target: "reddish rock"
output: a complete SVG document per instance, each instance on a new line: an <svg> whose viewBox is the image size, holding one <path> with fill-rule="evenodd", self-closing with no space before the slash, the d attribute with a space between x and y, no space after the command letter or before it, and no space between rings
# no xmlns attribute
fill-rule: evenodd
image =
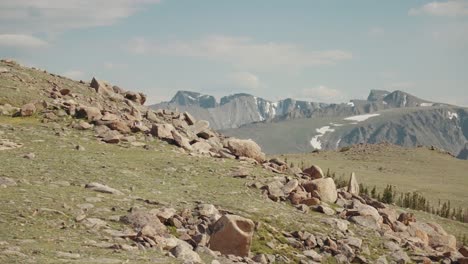
<svg viewBox="0 0 468 264"><path fill-rule="evenodd" d="M209 248L215 251L219 251L225 255L230 255L228 254L244 257L248 257L250 250L254 228L254 224L251 220L235 215L224 215L214 224L212 233L209 244Z"/></svg>
<svg viewBox="0 0 468 264"><path fill-rule="evenodd" d="M304 170L303 173L308 175L311 179L319 179L324 177L322 169L318 166L316 165L312 165L311 167Z"/></svg>

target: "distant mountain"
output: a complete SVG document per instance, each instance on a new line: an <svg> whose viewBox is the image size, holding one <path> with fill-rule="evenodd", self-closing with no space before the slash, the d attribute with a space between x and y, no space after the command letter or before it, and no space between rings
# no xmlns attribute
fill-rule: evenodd
<svg viewBox="0 0 468 264"><path fill-rule="evenodd" d="M402 91L371 90L366 100L355 99L347 103L334 104L300 101L289 98L275 102L243 93L222 97L218 103L213 96L179 90L171 101L151 106L153 108L170 109L189 112L197 118L209 121L212 127L227 135L242 138L252 138L268 153L308 152L317 149L337 149L355 144L388 142L412 148L419 145L432 146L445 150L463 159L468 158L468 148L464 148L468 140L468 109L441 103L430 102Z"/></svg>
<svg viewBox="0 0 468 264"><path fill-rule="evenodd" d="M219 104L213 96L187 91L178 91L174 97L168 102L165 102L150 106L155 109L164 109L184 111L188 111L197 118L209 121L213 128L218 129L223 129L236 128L245 125L258 122L275 122L293 119L317 117L329 117L359 115L387 109L407 107L423 107L440 105L416 97L401 91L396 91L392 92L377 90L372 90L369 95L367 100L352 100L348 103L332 104L320 103L295 100L290 98L274 102L248 94L242 93L222 97Z"/></svg>
<svg viewBox="0 0 468 264"><path fill-rule="evenodd" d="M459 153L457 156L457 158L461 159L468 160L468 143L466 143L464 147Z"/></svg>

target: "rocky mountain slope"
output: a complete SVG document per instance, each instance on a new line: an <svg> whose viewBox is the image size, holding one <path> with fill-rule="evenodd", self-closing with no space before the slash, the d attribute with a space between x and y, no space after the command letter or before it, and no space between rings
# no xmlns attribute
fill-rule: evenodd
<svg viewBox="0 0 468 264"><path fill-rule="evenodd" d="M387 142L408 147L415 147L421 145L434 147L446 150L456 156L461 152L468 139L468 109L460 107L446 106L432 106L385 110L363 115L352 116L344 118L315 118L292 120L287 120L279 122L247 125L237 129L223 130L225 134L242 138L251 138L256 141L269 153L282 153L307 152L316 149L336 149L360 143L374 143Z"/></svg>
<svg viewBox="0 0 468 264"><path fill-rule="evenodd" d="M206 121L196 119L191 114L164 110L154 111L146 107L144 94L125 90L96 79L89 82L78 82L40 70L23 67L13 61L3 60L0 65L0 158L3 162L0 171L0 198L3 202L0 214L0 263L312 263L399 263L422 262L466 263L468 250L439 223L451 222L448 228L458 235L466 232L466 224L436 218L424 221L407 210L379 202L359 192L359 175L352 174L348 186L339 187L316 166L302 170L279 159L268 159L255 142L226 137L210 129Z"/></svg>
<svg viewBox="0 0 468 264"><path fill-rule="evenodd" d="M178 91L171 101L150 106L154 109L162 109L186 111L190 112L197 118L209 121L214 129L223 129L236 128L248 124L258 122L271 122L301 118L326 117L349 116L370 113L381 110L397 108L412 107L422 107L442 105L442 104L429 102L416 97L401 91L396 91L392 92L377 90L372 90L367 100L352 100L348 103L336 104L329 104L313 102L300 101L289 98L275 102L270 101L244 93L222 97L219 103L212 96L186 91Z"/></svg>

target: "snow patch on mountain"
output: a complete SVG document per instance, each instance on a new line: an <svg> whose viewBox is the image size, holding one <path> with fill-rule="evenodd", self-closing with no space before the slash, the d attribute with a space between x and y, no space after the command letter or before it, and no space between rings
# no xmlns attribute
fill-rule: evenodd
<svg viewBox="0 0 468 264"><path fill-rule="evenodd" d="M350 117L344 118L344 120L353 121L361 122L366 120L372 117L378 116L381 114L365 114L363 115L352 116Z"/></svg>
<svg viewBox="0 0 468 264"><path fill-rule="evenodd" d="M420 106L423 107L428 107L433 106L433 103L421 103Z"/></svg>
<svg viewBox="0 0 468 264"><path fill-rule="evenodd" d="M326 126L316 129L316 131L318 134L313 137L310 142L311 146L315 149L322 149L322 144L319 140L319 138L326 134L328 132L334 132L335 130L336 129L331 129L330 126Z"/></svg>
<svg viewBox="0 0 468 264"><path fill-rule="evenodd" d="M449 111L448 112L448 118L451 120L455 119L453 118L459 119L459 117L457 113L453 113Z"/></svg>

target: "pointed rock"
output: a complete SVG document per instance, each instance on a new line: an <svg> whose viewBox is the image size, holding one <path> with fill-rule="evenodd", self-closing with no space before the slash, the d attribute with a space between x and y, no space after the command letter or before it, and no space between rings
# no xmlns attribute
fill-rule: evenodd
<svg viewBox="0 0 468 264"><path fill-rule="evenodd" d="M347 189L348 192L355 195L359 195L360 189L357 179L354 172L352 172L350 178Z"/></svg>

